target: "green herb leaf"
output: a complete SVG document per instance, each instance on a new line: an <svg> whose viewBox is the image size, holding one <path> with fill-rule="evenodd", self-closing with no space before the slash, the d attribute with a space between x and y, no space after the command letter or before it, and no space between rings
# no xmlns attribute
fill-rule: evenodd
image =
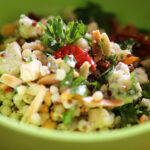
<svg viewBox="0 0 150 150"><path fill-rule="evenodd" d="M89 86L93 86L93 88L92 93L93 93L98 90L100 90L101 85L99 81L92 81L94 82L89 82L88 84Z"/></svg>
<svg viewBox="0 0 150 150"><path fill-rule="evenodd" d="M66 125L70 125L72 123L73 119L73 109L70 109L64 113L63 116L63 118L59 121L61 121Z"/></svg>
<svg viewBox="0 0 150 150"><path fill-rule="evenodd" d="M120 123L120 127L124 127L128 125L129 124L134 124L138 123L137 110L138 109L134 107L133 103L128 103L130 104L126 104L120 107L118 107L113 110L116 115L120 115L121 119Z"/></svg>
<svg viewBox="0 0 150 150"><path fill-rule="evenodd" d="M139 102L138 104L129 103L127 104L126 104L120 107L115 108L113 111L115 114L115 115L119 115L121 117L121 121L120 122L119 127L125 127L129 125L134 125L139 123L139 119L143 114L148 115L150 115L150 111L147 110L149 109L145 106L140 106Z"/></svg>
<svg viewBox="0 0 150 150"><path fill-rule="evenodd" d="M71 91L72 94L77 94L83 96L87 96L87 91L86 80L82 77L78 77L77 79L73 81Z"/></svg>
<svg viewBox="0 0 150 150"><path fill-rule="evenodd" d="M143 85L142 86L142 94L144 98L146 98L150 99L150 84L145 84Z"/></svg>
<svg viewBox="0 0 150 150"><path fill-rule="evenodd" d="M70 70L66 75L65 79L62 81L61 80L61 85L62 87L66 87L71 85L73 81L73 77L74 69L72 67Z"/></svg>
<svg viewBox="0 0 150 150"><path fill-rule="evenodd" d="M25 62L29 62L33 61L32 57L28 57L27 56L23 57L23 59Z"/></svg>
<svg viewBox="0 0 150 150"><path fill-rule="evenodd" d="M47 23L47 27L46 27L40 23L40 26L44 29L45 33L42 37L41 39L44 44L50 48L54 50L57 50L66 44L71 44L73 43L80 38L84 37L84 36L87 31L87 26L85 26L82 22L82 21L75 21L70 22L66 25L60 16L58 16L51 19L48 19Z"/></svg>
<svg viewBox="0 0 150 150"><path fill-rule="evenodd" d="M73 55L66 55L64 59L64 62L69 65L69 66L74 68L76 64L77 61L75 59Z"/></svg>
<svg viewBox="0 0 150 150"><path fill-rule="evenodd" d="M97 79L100 80L101 80L107 76L109 72L113 70L117 63L117 55L116 55L112 58L106 58L109 59L112 61L111 65L106 71L99 75Z"/></svg>
<svg viewBox="0 0 150 150"><path fill-rule="evenodd" d="M128 51L132 52L132 49L135 44L136 44L137 40L133 40L129 38L127 38L121 42L120 45L121 49L126 50L130 50Z"/></svg>

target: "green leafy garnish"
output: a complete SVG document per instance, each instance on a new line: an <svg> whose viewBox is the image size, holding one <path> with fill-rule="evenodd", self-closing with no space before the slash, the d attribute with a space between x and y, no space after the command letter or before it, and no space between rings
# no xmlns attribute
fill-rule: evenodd
<svg viewBox="0 0 150 150"><path fill-rule="evenodd" d="M64 62L69 65L69 66L74 68L76 64L77 61L75 59L73 55L66 55L64 59Z"/></svg>
<svg viewBox="0 0 150 150"><path fill-rule="evenodd" d="M73 119L73 109L70 109L64 113L62 119L59 121L61 121L66 125L70 125L72 123Z"/></svg>
<svg viewBox="0 0 150 150"><path fill-rule="evenodd" d="M133 103L129 103L127 104L126 104L120 107L115 108L113 111L115 114L120 116L121 117L121 121L120 122L119 127L125 127L129 125L133 125L139 123L139 117L144 114L147 115L149 115L150 113L147 109L147 107L143 106L139 106L139 104L135 105Z"/></svg>
<svg viewBox="0 0 150 150"><path fill-rule="evenodd" d="M0 34L0 44L2 44L4 42L5 38Z"/></svg>
<svg viewBox="0 0 150 150"><path fill-rule="evenodd" d="M84 36L84 39L86 39L88 43L89 46L92 47L92 38L90 38L86 36Z"/></svg>
<svg viewBox="0 0 150 150"><path fill-rule="evenodd" d="M138 123L137 112L136 114L137 110L132 103L128 103L130 104L127 104L117 108L115 108L114 112L116 113L114 114L120 115L121 119L120 123L120 127L124 127L128 125L129 124L134 124Z"/></svg>
<svg viewBox="0 0 150 150"><path fill-rule="evenodd" d="M58 16L47 20L47 27L40 23L40 26L44 29L45 33L42 37L41 39L44 44L50 48L54 49L52 50L57 50L66 44L71 44L75 42L77 40L83 37L87 31L87 26L82 23L82 21L74 21L70 22L66 25L60 16Z"/></svg>
<svg viewBox="0 0 150 150"><path fill-rule="evenodd" d="M77 94L83 96L87 96L87 90L86 81L83 77L79 77L73 81L71 88L71 93L73 94Z"/></svg>
<svg viewBox="0 0 150 150"><path fill-rule="evenodd" d="M127 38L121 42L120 45L121 49L126 50L130 50L128 51L132 52L132 49L135 44L136 44L137 40L133 40L129 38Z"/></svg>
<svg viewBox="0 0 150 150"><path fill-rule="evenodd" d="M27 56L23 57L23 59L25 62L29 62L33 61L32 57L28 57Z"/></svg>
<svg viewBox="0 0 150 150"><path fill-rule="evenodd" d="M143 85L142 86L142 94L144 98L146 98L150 99L150 84L145 84Z"/></svg>
<svg viewBox="0 0 150 150"><path fill-rule="evenodd" d="M106 71L99 75L97 79L100 80L104 79L109 73L109 72L113 70L117 63L117 55L116 55L112 58L106 58L110 60L111 60L111 65Z"/></svg>
<svg viewBox="0 0 150 150"><path fill-rule="evenodd" d="M108 13L104 12L100 6L100 5L97 4L92 2L88 2L85 7L81 8L83 7L80 7L76 9L74 10L76 11L74 11L77 16L77 18L83 20L83 21L85 24L89 24L91 22L96 21L94 22L98 23L99 27L104 29L108 32L110 32L110 29L111 27L109 23L110 21L111 20L115 18L115 15L111 13Z"/></svg>
<svg viewBox="0 0 150 150"><path fill-rule="evenodd" d="M67 87L71 85L73 80L73 76L74 70L72 67L70 70L66 75L65 79L62 81L61 82L61 86L63 87Z"/></svg>
<svg viewBox="0 0 150 150"><path fill-rule="evenodd" d="M136 77L135 72L132 72L130 76L132 83L131 87L125 92L130 95L137 94L139 92L136 87L136 86L138 82L137 78ZM133 94L133 92L134 92L134 93Z"/></svg>
<svg viewBox="0 0 150 150"><path fill-rule="evenodd" d="M101 85L99 81L92 81L94 82L89 82L88 85L94 87L92 89L92 93L93 93L98 90L100 90Z"/></svg>

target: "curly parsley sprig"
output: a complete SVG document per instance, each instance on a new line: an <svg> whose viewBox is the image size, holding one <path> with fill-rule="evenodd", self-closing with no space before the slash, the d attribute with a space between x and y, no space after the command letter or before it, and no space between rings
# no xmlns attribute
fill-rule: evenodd
<svg viewBox="0 0 150 150"><path fill-rule="evenodd" d="M41 37L41 41L47 46L52 49L56 51L57 50L66 44L71 44L78 40L79 39L85 36L85 35L87 31L87 26L83 24L81 20L77 21L73 21L66 24L64 22L60 16L58 16L47 20L47 27L46 27L41 23L39 23L42 28L43 28L45 32L43 36Z"/></svg>

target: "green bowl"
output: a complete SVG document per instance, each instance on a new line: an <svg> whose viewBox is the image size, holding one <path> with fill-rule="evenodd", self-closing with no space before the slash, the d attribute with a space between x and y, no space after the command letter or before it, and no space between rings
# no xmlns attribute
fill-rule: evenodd
<svg viewBox="0 0 150 150"><path fill-rule="evenodd" d="M100 133L76 133L57 131L52 131L32 126L19 123L6 117L0 116L0 150L51 150L49 149L60 150L95 150L99 149L104 150L141 150L150 150L150 142L148 142L150 138L150 123L146 123L142 125L111 131L103 131ZM72 1L68 0L54 0L56 1L48 0L11 0L1 0L0 5L0 26L5 23L7 23L19 18L19 15L23 13L32 12L43 15L56 15L60 13L65 7L70 6L84 6L86 0L76 0ZM114 1L108 0L92 0L102 5L105 11L114 12L119 20L123 24L130 23L134 24L138 27L144 29L150 29L150 8L149 10L150 0L112 0Z"/></svg>

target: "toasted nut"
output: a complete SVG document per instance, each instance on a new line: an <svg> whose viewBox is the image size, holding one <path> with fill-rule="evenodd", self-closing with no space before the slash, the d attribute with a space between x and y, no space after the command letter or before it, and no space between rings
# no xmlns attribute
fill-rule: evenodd
<svg viewBox="0 0 150 150"><path fill-rule="evenodd" d="M56 124L57 126L56 122L54 122L49 119L47 120L46 120L44 124L41 126L44 128L52 129L56 129Z"/></svg>
<svg viewBox="0 0 150 150"><path fill-rule="evenodd" d="M124 104L123 101L117 100L113 100L101 99L98 101L97 99L96 101L92 98L94 97L89 96L88 97L84 97L83 96L82 101L86 106L93 107L103 107L114 108L120 106L122 106Z"/></svg>
<svg viewBox="0 0 150 150"><path fill-rule="evenodd" d="M2 91L7 91L10 87L8 85L4 84L3 83L0 87L0 89L4 90Z"/></svg>
<svg viewBox="0 0 150 150"><path fill-rule="evenodd" d="M44 105L43 105L40 111L42 113L48 113L49 111L49 110L48 106Z"/></svg>
<svg viewBox="0 0 150 150"><path fill-rule="evenodd" d="M101 34L101 41L103 54L107 56L110 56L111 52L110 41L106 33L102 33L104 34Z"/></svg>
<svg viewBox="0 0 150 150"><path fill-rule="evenodd" d="M47 91L45 96L44 99L45 104L49 107L51 105L52 101L51 100L51 96L52 96L49 91Z"/></svg>
<svg viewBox="0 0 150 150"><path fill-rule="evenodd" d="M87 62L84 62L80 68L80 76L84 77L86 80L89 74L89 70L91 65L90 66L89 62L85 61Z"/></svg>
<svg viewBox="0 0 150 150"><path fill-rule="evenodd" d="M70 90L68 90L64 91L61 95L61 99L62 103L63 101L67 101L71 99L72 99L73 96L70 92Z"/></svg>
<svg viewBox="0 0 150 150"><path fill-rule="evenodd" d="M139 123L142 124L148 121L148 117L146 115L142 115L140 118Z"/></svg>
<svg viewBox="0 0 150 150"><path fill-rule="evenodd" d="M94 62L96 62L97 63L100 59L101 61L102 55L102 49L100 43L101 45L100 41L101 43L101 36L99 30L95 30L97 31L93 31L92 34L92 50L94 58Z"/></svg>
<svg viewBox="0 0 150 150"><path fill-rule="evenodd" d="M7 37L8 37L14 34L16 29L16 25L12 24L5 24L2 28L1 32L2 36Z"/></svg>
<svg viewBox="0 0 150 150"><path fill-rule="evenodd" d="M46 89L45 86L41 85L39 93L37 95L33 100L31 104L28 108L21 121L21 122L28 123L29 123L32 116L34 114L38 112L43 101L46 93Z"/></svg>
<svg viewBox="0 0 150 150"><path fill-rule="evenodd" d="M39 79L37 83L39 84L50 85L55 83L59 81L56 80L56 74L54 73L51 74L43 76L41 79Z"/></svg>
<svg viewBox="0 0 150 150"><path fill-rule="evenodd" d="M0 79L0 83L1 82L13 88L22 83L23 81L20 79L12 75L7 74L3 74Z"/></svg>

